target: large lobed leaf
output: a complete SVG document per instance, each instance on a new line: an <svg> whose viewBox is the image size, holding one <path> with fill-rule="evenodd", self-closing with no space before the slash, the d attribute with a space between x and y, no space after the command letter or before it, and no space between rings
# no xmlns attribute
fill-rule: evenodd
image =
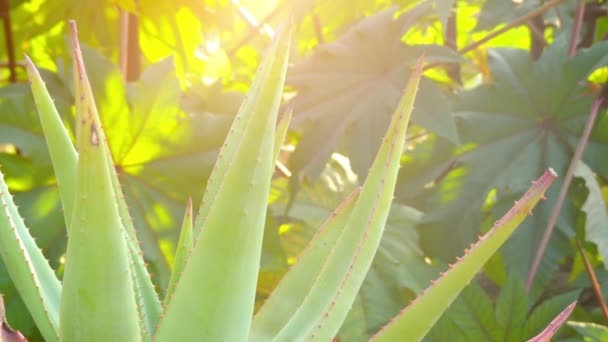
<svg viewBox="0 0 608 342"><path fill-rule="evenodd" d="M456 255L478 234L482 216L480 211L490 191L496 190L496 203L491 212L495 217L525 190L524 184L547 167L552 167L559 173L566 170L591 107L593 96L588 95L584 83L589 75L598 68L608 65L608 43L601 42L588 49L582 49L573 58L566 58L566 41L559 37L535 63L527 51L515 49L498 49L489 51L493 83L478 86L461 94L455 107L463 148L444 151L445 159L430 159L431 175L443 175L434 185L433 194L422 209L427 208L421 232L422 244L429 253L449 259ZM525 277L537 249L549 214L561 185L560 179L547 193L549 205L542 207L534 217L524 223L524 229L518 230L501 251L507 273L513 270ZM557 227L531 291L538 296L561 260L569 251L567 238L574 235L574 207L566 202L557 223ZM608 164L604 157L608 142L607 126L608 118L602 111L582 159L597 173L603 175L608 174ZM439 238L447 235L447 228L452 239L447 243ZM409 167L418 167L415 161ZM422 181L417 188L422 189Z"/></svg>
<svg viewBox="0 0 608 342"><path fill-rule="evenodd" d="M294 172L293 183L301 178L316 179L333 152L345 141L354 170L362 179L366 176L394 110L401 96L401 92L410 74L410 67L424 50L427 61L459 61L459 57L449 49L434 45L408 46L401 41L403 30L409 28L417 19L404 14L397 19L393 19L396 9L392 8L365 18L351 28L342 36L332 43L319 46L312 56L294 65L288 76L287 83L295 87L297 94L294 100L294 124L304 133L291 159L291 168ZM412 120L454 143L458 141L458 134L447 101L439 101L444 97L437 86L428 79L422 79Z"/></svg>

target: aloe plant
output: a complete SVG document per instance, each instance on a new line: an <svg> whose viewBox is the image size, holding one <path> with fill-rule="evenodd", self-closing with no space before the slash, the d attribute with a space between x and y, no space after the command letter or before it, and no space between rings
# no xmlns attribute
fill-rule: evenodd
<svg viewBox="0 0 608 342"><path fill-rule="evenodd" d="M392 201L407 127L422 70L423 58L416 64L363 187L349 195L327 220L260 310L253 316L255 295L267 201L274 164L289 124L290 113L277 120L287 65L291 35L289 28L281 30L262 63L247 97L235 118L207 185L205 194L194 221L191 202L187 207L167 296L159 298L145 267L135 230L126 206L96 108L78 44L75 23L72 22L74 81L77 116L76 146L72 145L70 138L37 71L28 58L26 67L58 180L68 232L65 272L60 281L29 233L9 193L4 179L0 175L0 196L5 214L0 216L0 253L11 277L45 339L51 341L267 341L329 340L335 336L353 303L379 245ZM556 177L549 169L509 212L425 293L375 336L375 341L420 340L463 288L530 212Z"/></svg>

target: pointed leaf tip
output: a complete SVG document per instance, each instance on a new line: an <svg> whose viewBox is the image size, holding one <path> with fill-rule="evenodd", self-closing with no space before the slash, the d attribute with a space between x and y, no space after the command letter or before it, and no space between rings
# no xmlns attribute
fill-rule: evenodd
<svg viewBox="0 0 608 342"><path fill-rule="evenodd" d="M541 333L526 342L550 342L551 339L566 321L576 306L578 301L575 301L569 305L550 322L549 324Z"/></svg>

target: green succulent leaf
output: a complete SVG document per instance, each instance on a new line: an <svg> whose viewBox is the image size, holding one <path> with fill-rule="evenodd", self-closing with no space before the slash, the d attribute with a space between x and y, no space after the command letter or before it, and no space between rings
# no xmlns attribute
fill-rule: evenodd
<svg viewBox="0 0 608 342"><path fill-rule="evenodd" d="M72 215L75 197L76 187L75 181L78 155L72 143L70 135L62 121L51 97L46 88L38 71L34 66L29 57L25 56L26 62L26 66L31 84L33 94L46 141L49 148L49 152L58 182L62 186L59 187L65 222L70 222Z"/></svg>
<svg viewBox="0 0 608 342"><path fill-rule="evenodd" d="M324 264L338 238L344 233L344 227L352 214L354 205L360 194L360 187L347 196L344 200L325 222L304 250L298 257L298 261L284 277L254 317L248 341L264 341L271 340L278 334L300 306L322 270Z"/></svg>
<svg viewBox="0 0 608 342"><path fill-rule="evenodd" d="M274 163L275 130L278 110L281 99L291 36L291 28L284 28L279 34L261 65L247 97L235 119L212 174L194 229L195 243L174 294L162 320L156 336L156 341L197 340L238 341L247 339L251 323L266 212L266 206Z"/></svg>
<svg viewBox="0 0 608 342"><path fill-rule="evenodd" d="M60 192L64 206L64 217L71 217L76 187L77 152L71 142L69 134L63 125L60 117L34 66L28 58L28 71L31 76L34 96L37 101L37 106L49 148L50 153L58 180ZM112 184L122 223L126 229L127 241L132 265L140 315L145 325L144 330L148 339L152 334L161 314L161 305L143 260L141 254L135 230L113 164L108 163L108 168L111 176ZM80 100L77 105L79 111L87 110ZM104 132L100 132L100 136L105 140ZM108 149L108 160L112 160ZM77 90L82 91L82 87L76 87Z"/></svg>
<svg viewBox="0 0 608 342"><path fill-rule="evenodd" d="M302 339L325 340L331 339L336 335L356 297L359 289L369 269L381 239L391 204L408 122L418 87L423 62L420 58L406 88L376 157L353 211L344 228L345 233L338 238L316 280L298 309L276 337L276 341L290 341Z"/></svg>
<svg viewBox="0 0 608 342"><path fill-rule="evenodd" d="M94 341L133 341L141 339L141 333L136 304L129 253L111 179L110 168L111 163L91 89L88 80L77 41L75 23L72 22L72 40L74 55L74 68L76 99L82 103L76 108L83 111L77 113L77 123L80 128L77 137L77 145L79 152L76 200L68 242L61 305L61 340L66 342L87 340Z"/></svg>
<svg viewBox="0 0 608 342"><path fill-rule="evenodd" d="M418 298L402 311L400 315L380 331L372 340L377 341L393 341L401 339L405 336L412 340L421 340L461 291L473 278L486 262L500 247L515 230L531 211L534 206L543 198L545 192L557 176L550 168L522 197L505 216L495 223L491 230L468 249L465 250L465 255L427 289ZM497 309L497 317L504 317L505 310ZM500 325L509 320L498 318L496 322ZM520 278L521 284L523 289L523 282ZM507 299L505 303L511 304Z"/></svg>
<svg viewBox="0 0 608 342"><path fill-rule="evenodd" d="M525 337L529 338L537 334L541 334L542 335L545 330L551 326L556 332L554 321L557 318L564 315L568 307L573 303L575 303L581 292L579 289L562 294L556 296L545 301L536 307L534 309L527 317L525 324ZM573 309L574 305L570 308ZM564 323L565 319L561 322Z"/></svg>
<svg viewBox="0 0 608 342"><path fill-rule="evenodd" d="M168 306L175 289L175 287L184 269L187 260L187 256L193 247L193 217L192 200L189 198L186 208L182 225L176 253L171 276L163 304L164 307Z"/></svg>
<svg viewBox="0 0 608 342"><path fill-rule="evenodd" d="M445 341L452 341L455 336L462 335L464 341L501 341L497 338L500 331L496 319L495 311L491 299L482 287L478 285L474 280L461 293L458 297L450 306L430 331L428 336L431 340L436 342Z"/></svg>
<svg viewBox="0 0 608 342"><path fill-rule="evenodd" d="M3 212L0 216L0 255L24 302L40 330L47 341L59 341L59 308L61 297L62 287L57 277L29 232L14 203L4 180L4 175L0 174L0 198Z"/></svg>

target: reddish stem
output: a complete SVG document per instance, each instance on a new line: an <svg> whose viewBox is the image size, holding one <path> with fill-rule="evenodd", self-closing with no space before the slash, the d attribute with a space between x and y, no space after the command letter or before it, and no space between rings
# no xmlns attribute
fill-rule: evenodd
<svg viewBox="0 0 608 342"><path fill-rule="evenodd" d="M483 38L477 41L470 44L462 49L458 50L458 53L464 54L473 50L492 39L512 29L513 28L523 24L536 17L542 14L548 10L558 5L558 4L564 0L554 0L547 2L535 10L524 15L516 19L500 29L489 34ZM442 63L431 63L424 68L424 71L437 66Z"/></svg>
<svg viewBox="0 0 608 342"><path fill-rule="evenodd" d="M568 49L567 56L572 57L576 52L578 37L579 37L582 26L585 10L585 0L578 0L577 5L574 23L574 25L570 39Z"/></svg>
<svg viewBox="0 0 608 342"><path fill-rule="evenodd" d="M9 79L11 83L16 83L17 79L16 68L16 62L14 45L11 26L9 0L0 0L0 16L3 22L3 27L5 38L5 43L7 51L8 59L8 65L10 74Z"/></svg>
<svg viewBox="0 0 608 342"><path fill-rule="evenodd" d="M568 191L569 186L573 177L573 173L577 163L580 160L586 144L588 140L596 118L603 102L603 97L600 95L594 100L591 111L588 117L583 131L569 166L557 199L557 201L549 218L543 237L529 271L526 286L527 290L529 291L531 287L541 261L544 254L553 231L562 206Z"/></svg>
<svg viewBox="0 0 608 342"><path fill-rule="evenodd" d="M591 282L592 287L597 300L601 308L605 318L608 322L608 308L603 297L602 290L592 266L587 257L583 246L580 240L576 239L577 246L580 253L586 270L588 275Z"/></svg>

